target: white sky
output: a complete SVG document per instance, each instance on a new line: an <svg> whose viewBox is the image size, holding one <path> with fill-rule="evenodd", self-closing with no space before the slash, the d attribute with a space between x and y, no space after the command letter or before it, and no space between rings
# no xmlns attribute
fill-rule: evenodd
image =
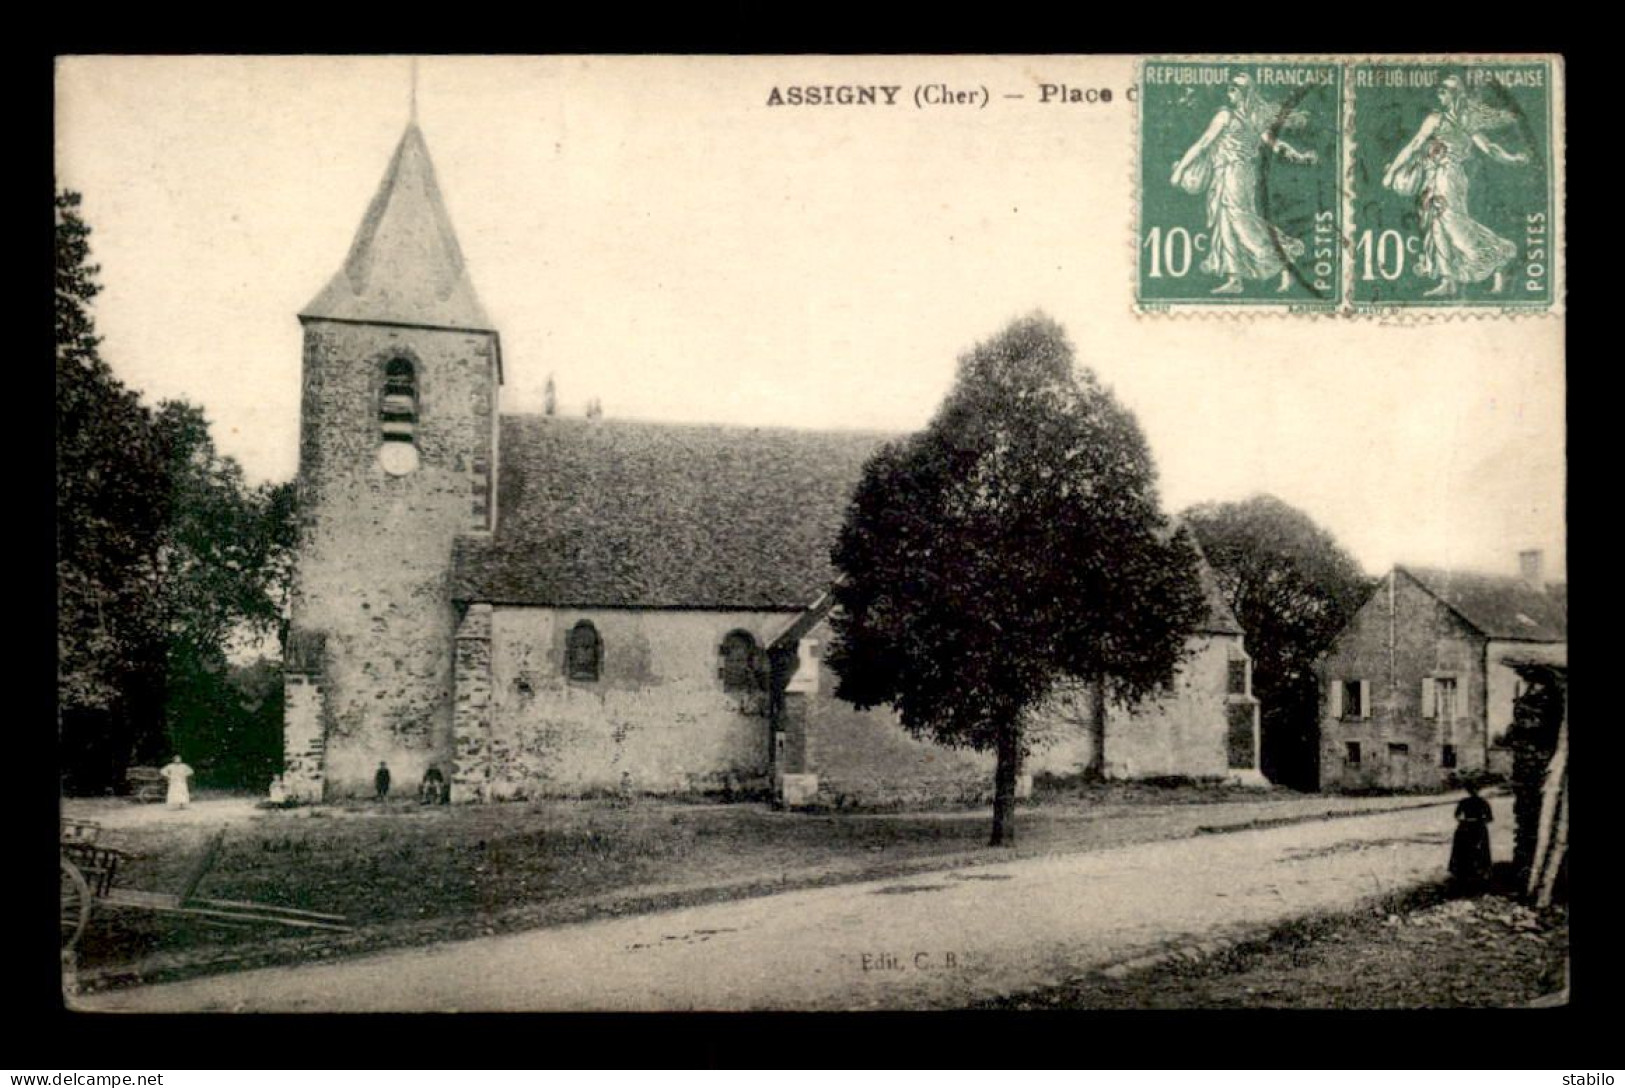
<svg viewBox="0 0 1625 1088"><path fill-rule="evenodd" d="M1517 549L1542 547L1550 573L1565 562L1562 321L1464 319L1422 324L1300 317L1236 320L1134 316L1134 109L1123 97L1134 70L1126 58L424 58L419 61L419 117L474 284L503 339L505 411L537 411L550 372L567 415L600 397L608 417L907 430L924 425L952 382L957 354L1036 307L1065 325L1080 355L1137 415L1155 454L1167 509L1269 491L1311 514L1375 574L1397 560L1513 572ZM296 316L339 267L407 119L410 62L402 58L180 58L69 58L58 63L58 184L81 191L104 290L94 308L106 360L148 398L183 397L206 408L218 442L255 480L291 478L296 468L301 336ZM914 85L938 81L992 91L988 108L766 107L773 85L844 83ZM1113 105L1038 105L1036 82L1113 88Z"/></svg>

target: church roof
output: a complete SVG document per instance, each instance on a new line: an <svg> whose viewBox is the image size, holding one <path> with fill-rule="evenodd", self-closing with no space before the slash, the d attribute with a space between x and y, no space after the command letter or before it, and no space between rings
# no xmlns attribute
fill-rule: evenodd
<svg viewBox="0 0 1625 1088"><path fill-rule="evenodd" d="M1407 566L1401 569L1432 595L1449 607L1485 636L1494 639L1539 642L1567 642L1566 583L1537 587L1517 577Z"/></svg>
<svg viewBox="0 0 1625 1088"><path fill-rule="evenodd" d="M455 550L453 595L460 600L544 606L800 610L819 599L837 576L828 556L865 463L891 433L754 428L506 414L500 421L498 522L493 535L460 537ZM1199 629L1207 633L1242 634L1204 557L1199 569L1209 614Z"/></svg>
<svg viewBox="0 0 1625 1088"><path fill-rule="evenodd" d="M531 416L501 417L496 531L488 538L461 538L456 548L453 592L457 599L556 606L787 610L803 608L822 592L836 576L828 556L865 461L890 436L882 433L731 427Z"/></svg>
<svg viewBox="0 0 1625 1088"><path fill-rule="evenodd" d="M1234 635L1243 635L1244 631L1224 596L1215 573L1195 539L1195 534L1191 533L1190 538L1198 553L1198 574L1207 610L1205 618L1197 625L1200 632Z"/></svg>
<svg viewBox="0 0 1625 1088"><path fill-rule="evenodd" d="M357 232L345 262L325 288L300 314L304 317L483 331L495 331L476 295L446 209L421 131L415 122L408 125Z"/></svg>

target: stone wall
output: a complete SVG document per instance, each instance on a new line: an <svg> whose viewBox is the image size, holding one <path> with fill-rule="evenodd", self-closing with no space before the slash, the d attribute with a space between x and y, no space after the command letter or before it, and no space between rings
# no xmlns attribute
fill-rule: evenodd
<svg viewBox="0 0 1625 1088"><path fill-rule="evenodd" d="M1198 778L1228 777L1237 771L1256 771L1256 699L1227 694L1229 661L1244 657L1240 637L1202 633L1189 641L1190 653L1168 688L1132 708L1117 702L1106 703L1104 776L1113 780L1171 776ZM1063 691L1033 722L1030 732L1037 744L1026 768L1034 774L1080 775L1096 768L1095 733L1091 727L1095 695L1090 685L1079 684ZM1231 765L1230 736L1237 707L1247 709L1255 723L1252 764L1244 768Z"/></svg>
<svg viewBox="0 0 1625 1088"><path fill-rule="evenodd" d="M802 758L805 770L818 776L819 801L832 804L920 803L960 799L971 801L991 797L994 762L993 755L949 748L908 734L889 707L860 710L834 696L836 677L819 656L817 690L807 695Z"/></svg>
<svg viewBox="0 0 1625 1088"><path fill-rule="evenodd" d="M1507 641L1492 641L1487 644L1485 652L1486 668L1486 723L1492 744L1495 737L1505 733L1513 721L1514 701L1521 688L1521 681L1516 671L1502 663L1502 657L1525 649L1526 644Z"/></svg>
<svg viewBox="0 0 1625 1088"><path fill-rule="evenodd" d="M320 676L304 673L284 672L284 785L289 798L306 803L319 802L323 796L325 738L323 728L323 702Z"/></svg>
<svg viewBox="0 0 1625 1088"><path fill-rule="evenodd" d="M910 736L887 707L861 711L833 697L835 678L822 663L818 691L807 698L802 769L819 775L820 796L833 801L845 798L861 803L991 796L994 756L954 749ZM1233 700L1226 693L1229 660L1242 652L1240 638L1204 634L1192 640L1193 653L1177 675L1170 691L1131 710L1121 705L1107 705L1105 774L1113 779L1161 776L1226 777L1232 773L1227 744ZM1092 721L1094 697L1088 685L1074 685L1027 725L1032 748L1022 770L1030 775L1080 776L1093 765L1095 757ZM1241 697L1256 719L1256 700Z"/></svg>
<svg viewBox="0 0 1625 1088"><path fill-rule="evenodd" d="M1423 788L1443 785L1453 770L1442 765L1445 744L1455 747L1457 772L1483 769L1485 760L1484 709L1485 705L1484 640L1473 628L1402 572L1396 570L1357 613L1319 663L1321 788ZM1423 680L1442 677L1456 680L1456 713L1449 719L1423 715ZM1336 713L1331 684L1351 680L1367 680L1371 705L1366 717ZM1350 762L1347 745L1360 745L1360 763Z"/></svg>
<svg viewBox="0 0 1625 1088"><path fill-rule="evenodd" d="M451 775L451 801L455 803L486 801L490 797L491 751L491 645L493 608L488 604L470 604L456 635L454 710L454 762Z"/></svg>
<svg viewBox="0 0 1625 1088"><path fill-rule="evenodd" d="M618 790L658 793L717 790L767 789L771 740L766 693L738 694L723 691L718 648L731 630L747 630L762 646L793 617L789 613L670 610L560 609L497 606L492 612L489 646L489 737L483 757L476 750L473 707L460 719L458 779L473 791L472 775L483 774L485 797L499 799ZM571 680L565 673L566 634L581 620L592 622L602 642L602 673L597 681ZM460 640L459 715L464 688L480 670L475 639Z"/></svg>
<svg viewBox="0 0 1625 1088"><path fill-rule="evenodd" d="M488 530L495 434L496 364L494 335L306 320L300 475L301 536L290 616L295 636L325 639L321 692L324 797L370 794L376 764L387 760L398 788L413 788L429 765L452 766L452 684L456 614L448 594L452 539L459 533ZM414 440L420 465L404 475L391 475L378 463L381 435L379 415L385 363L398 356L414 363L418 404ZM289 717L286 751L291 763L302 726Z"/></svg>
<svg viewBox="0 0 1625 1088"><path fill-rule="evenodd" d="M1205 635L1191 641L1194 652L1177 672L1171 690L1144 702L1132 710L1114 704L1108 707L1105 770L1109 778L1139 778L1165 776L1222 777L1231 771L1227 749L1229 718L1227 697L1228 667L1232 651L1239 650L1239 638Z"/></svg>
<svg viewBox="0 0 1625 1088"><path fill-rule="evenodd" d="M888 708L860 710L834 697L836 679L822 659L828 628L818 628L802 644L802 668L815 667L816 681L799 670L781 710L777 768L767 697L724 693L718 649L728 632L745 629L764 645L794 617L785 613L558 609L472 604L457 634L454 798L463 801L570 795L607 790L661 793L767 787L770 773L817 775L819 802L858 805L990 798L994 761L991 754L958 750L909 735ZM1227 662L1240 651L1239 639L1203 635L1168 694L1133 711L1108 707L1108 772L1112 777L1223 776L1227 773ZM1079 688L1077 704L1033 723L1036 746L1024 769L1029 774L1078 774L1089 766L1094 754L1086 715L1093 696ZM592 622L603 644L602 671L598 681L569 680L565 668L566 634L581 620Z"/></svg>

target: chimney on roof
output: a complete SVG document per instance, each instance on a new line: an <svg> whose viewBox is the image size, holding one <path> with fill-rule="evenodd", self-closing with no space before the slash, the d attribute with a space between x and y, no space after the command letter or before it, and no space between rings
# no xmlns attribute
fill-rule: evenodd
<svg viewBox="0 0 1625 1088"><path fill-rule="evenodd" d="M1518 552L1520 575L1522 580L1537 590L1544 590L1543 573L1543 552L1539 549L1531 549Z"/></svg>

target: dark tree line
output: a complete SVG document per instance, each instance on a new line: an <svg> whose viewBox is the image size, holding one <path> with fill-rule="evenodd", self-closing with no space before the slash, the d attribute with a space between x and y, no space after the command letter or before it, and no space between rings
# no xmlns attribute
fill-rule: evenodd
<svg viewBox="0 0 1625 1088"><path fill-rule="evenodd" d="M227 660L232 639L278 634L295 536L293 484L249 486L235 460L218 453L201 409L178 400L149 407L119 380L102 357L90 306L100 289L77 193L59 192L56 199L55 322L56 337L58 704L63 784L69 791L99 793L120 787L126 768L180 751L207 783L255 785L275 770L277 751L266 735L280 719L280 689L254 668L234 668Z"/></svg>

